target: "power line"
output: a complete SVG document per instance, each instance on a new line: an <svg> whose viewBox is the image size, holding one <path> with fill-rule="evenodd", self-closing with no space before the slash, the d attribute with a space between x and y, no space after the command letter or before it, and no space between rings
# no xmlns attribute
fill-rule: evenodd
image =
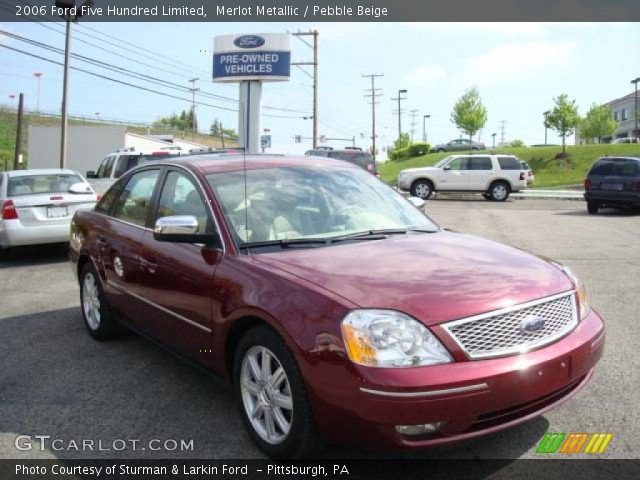
<svg viewBox="0 0 640 480"><path fill-rule="evenodd" d="M413 109L415 110L410 110L411 116L411 124L410 122L411 128L411 143L413 143L414 139L415 130L416 122L416 117L419 110Z"/></svg>

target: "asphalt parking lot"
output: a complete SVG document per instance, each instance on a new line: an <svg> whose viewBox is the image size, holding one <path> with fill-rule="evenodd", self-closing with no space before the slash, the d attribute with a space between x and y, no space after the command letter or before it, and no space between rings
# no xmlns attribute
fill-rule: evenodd
<svg viewBox="0 0 640 480"><path fill-rule="evenodd" d="M157 346L133 334L114 342L97 343L86 334L79 309L78 288L66 258L66 246L55 246L23 248L0 259L0 458L262 458L245 432L230 393L204 373L179 360ZM570 402L530 422L497 435L450 448L410 455L422 458L533 458L539 441L545 432L611 432L614 436L603 456L607 458L635 458L640 448L640 412L637 407L640 384L640 352L637 346L640 305L640 214L605 210L596 216L588 216L583 202L554 200L515 200L504 203L439 198L428 203L427 213L445 228L483 236L561 261L571 267L585 282L593 305L608 323L606 352L590 384ZM90 439L111 448L115 439L139 439L143 445L149 439L193 440L193 451L108 450L79 452L72 450L16 450L14 440L19 435L47 435L68 441ZM329 457L368 457L372 453L334 448L322 455Z"/></svg>

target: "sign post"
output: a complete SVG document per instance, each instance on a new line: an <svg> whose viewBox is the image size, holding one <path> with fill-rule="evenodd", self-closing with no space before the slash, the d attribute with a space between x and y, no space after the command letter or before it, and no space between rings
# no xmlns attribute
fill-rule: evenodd
<svg viewBox="0 0 640 480"><path fill-rule="evenodd" d="M238 122L239 144L249 153L258 153L261 147L260 130L260 119L262 88L262 82L288 81L290 76L291 55L290 48L290 34L268 33L266 34L234 35L223 35L214 37L213 76L213 82L231 82L240 84L239 95L239 113Z"/></svg>

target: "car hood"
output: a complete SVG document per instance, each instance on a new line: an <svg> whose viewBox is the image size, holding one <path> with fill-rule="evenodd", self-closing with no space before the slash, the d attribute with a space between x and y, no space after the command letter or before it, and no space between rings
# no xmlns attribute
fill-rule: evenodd
<svg viewBox="0 0 640 480"><path fill-rule="evenodd" d="M429 325L487 312L573 289L571 281L556 265L530 253L477 237L449 232L394 237L383 240L371 240L320 248L293 249L255 255L254 259L309 281L346 299L362 308L378 308L402 311Z"/></svg>

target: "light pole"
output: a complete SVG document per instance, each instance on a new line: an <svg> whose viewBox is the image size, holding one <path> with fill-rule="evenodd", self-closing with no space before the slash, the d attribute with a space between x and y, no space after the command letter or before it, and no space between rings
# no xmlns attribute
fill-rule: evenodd
<svg viewBox="0 0 640 480"><path fill-rule="evenodd" d="M199 90L199 88L195 88L195 82L199 80L199 78L194 78L189 80L190 83L192 83L192 107L191 111L192 115L191 114L192 126L192 141L195 141L196 126L195 107L195 92Z"/></svg>
<svg viewBox="0 0 640 480"><path fill-rule="evenodd" d="M33 74L37 79L37 93L36 100L37 98L36 105L36 114L39 114L39 107L40 87L40 81L43 74L40 72L34 72Z"/></svg>
<svg viewBox="0 0 640 480"><path fill-rule="evenodd" d="M397 98L392 98L392 100L397 100L398 104L398 140L402 139L401 138L402 133L401 126L401 101L406 99L407 97L403 97L402 94L406 94L408 90L404 89L400 89L402 90L398 90L398 94Z"/></svg>
<svg viewBox="0 0 640 480"><path fill-rule="evenodd" d="M423 118L423 142L427 142L426 123L426 119L430 118L430 115L424 115Z"/></svg>
<svg viewBox="0 0 640 480"><path fill-rule="evenodd" d="M544 144L547 145L547 137L548 121L548 117L551 112L549 111L545 111L544 113L543 111L544 118L545 136Z"/></svg>
<svg viewBox="0 0 640 480"><path fill-rule="evenodd" d="M640 77L638 77L631 81L635 86L635 112L634 110L635 124L634 135L636 136L640 135L640 133L638 129L638 82L640 82Z"/></svg>
<svg viewBox="0 0 640 480"><path fill-rule="evenodd" d="M492 149L495 149L495 138L497 134L496 133L492 133Z"/></svg>
<svg viewBox="0 0 640 480"><path fill-rule="evenodd" d="M96 121L99 122L99 120L100 112L95 112L95 114L94 114L96 117Z"/></svg>

